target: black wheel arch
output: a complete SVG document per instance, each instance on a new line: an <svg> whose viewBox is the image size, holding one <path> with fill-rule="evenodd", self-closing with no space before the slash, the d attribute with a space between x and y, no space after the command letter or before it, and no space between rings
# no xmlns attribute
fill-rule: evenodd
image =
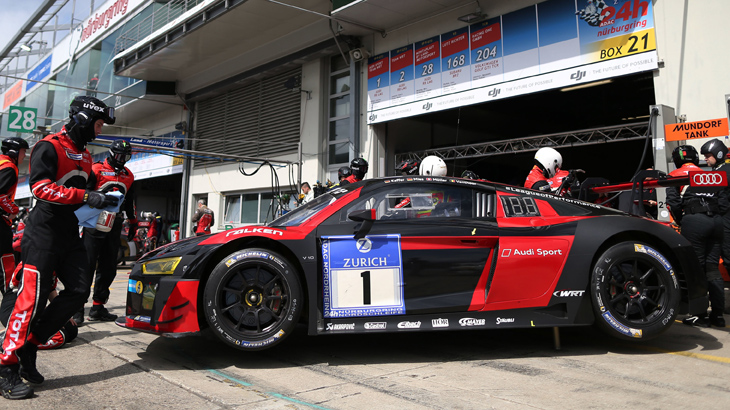
<svg viewBox="0 0 730 410"><path fill-rule="evenodd" d="M635 241L642 242L654 247L670 261L680 283L682 298L679 311L683 313L701 310L704 305L706 310L706 286L697 275L701 270L693 249L688 241L671 228L658 222L638 217L608 216L597 218L589 218L578 222L572 247L563 272L583 272L573 283L575 289L589 289L592 269L600 255L612 246L624 241ZM591 303L581 304L580 317L594 316L592 311L586 312Z"/></svg>
<svg viewBox="0 0 730 410"><path fill-rule="evenodd" d="M296 272L300 282L305 300L302 312L302 318L306 317L309 301L307 297L309 285L306 280L303 268L299 260L293 252L287 247L281 243L267 238L259 237L246 237L229 242L219 247L209 255L199 271L200 276L199 278L200 282L197 296L198 302L198 306L203 306L204 291L209 278L215 267L226 257L234 252L248 248L260 248L269 250L277 253L284 257L292 266ZM202 309L198 309L198 322L201 328L208 327L208 325Z"/></svg>

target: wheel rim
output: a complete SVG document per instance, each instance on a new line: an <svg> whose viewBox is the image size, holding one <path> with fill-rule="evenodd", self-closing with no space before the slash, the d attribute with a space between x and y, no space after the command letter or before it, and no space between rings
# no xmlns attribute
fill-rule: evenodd
<svg viewBox="0 0 730 410"><path fill-rule="evenodd" d="M607 270L608 281L604 282L601 292L607 302L606 306L617 319L633 325L646 325L662 317L669 300L668 283L665 283L669 275L663 275L665 270L652 261L639 258L628 258L615 261Z"/></svg>
<svg viewBox="0 0 730 410"><path fill-rule="evenodd" d="M218 303L221 308L222 318L229 326L241 335L252 337L264 335L273 330L277 330L286 317L290 295L290 290L286 279L278 272L260 264L253 266L245 266L229 273L224 279L218 293Z"/></svg>

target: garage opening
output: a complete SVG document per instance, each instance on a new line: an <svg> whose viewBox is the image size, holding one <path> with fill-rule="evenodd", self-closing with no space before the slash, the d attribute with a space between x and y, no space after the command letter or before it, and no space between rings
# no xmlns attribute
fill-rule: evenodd
<svg viewBox="0 0 730 410"><path fill-rule="evenodd" d="M387 145L393 162L386 165L391 169L404 158L421 158L436 150L446 161L450 175L459 176L466 169L476 172L481 178L499 182L521 185L532 167L535 150L543 146L550 146L557 149L563 157L563 169L584 169L588 177L603 177L612 182L628 181L638 169L644 169L654 165L653 150L649 144L646 158L641 159L645 148L650 106L655 104L654 84L651 71L617 78L588 87L553 90L392 121L386 124Z"/></svg>

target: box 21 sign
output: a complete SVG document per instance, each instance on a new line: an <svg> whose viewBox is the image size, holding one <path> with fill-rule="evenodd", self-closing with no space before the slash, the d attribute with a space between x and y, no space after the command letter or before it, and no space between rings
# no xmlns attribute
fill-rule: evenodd
<svg viewBox="0 0 730 410"><path fill-rule="evenodd" d="M32 133L36 127L37 109L17 106L10 106L8 113L8 124L7 131L11 132Z"/></svg>

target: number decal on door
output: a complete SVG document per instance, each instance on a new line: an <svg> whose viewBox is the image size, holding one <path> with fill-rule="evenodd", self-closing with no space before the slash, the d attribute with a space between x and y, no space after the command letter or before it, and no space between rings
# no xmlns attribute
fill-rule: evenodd
<svg viewBox="0 0 730 410"><path fill-rule="evenodd" d="M331 236L322 238L323 275L324 292L323 296L324 310L324 317L336 318L341 317L361 317L405 314L405 309L402 284L403 280L400 241L400 235L372 235L358 241L351 236Z"/></svg>

